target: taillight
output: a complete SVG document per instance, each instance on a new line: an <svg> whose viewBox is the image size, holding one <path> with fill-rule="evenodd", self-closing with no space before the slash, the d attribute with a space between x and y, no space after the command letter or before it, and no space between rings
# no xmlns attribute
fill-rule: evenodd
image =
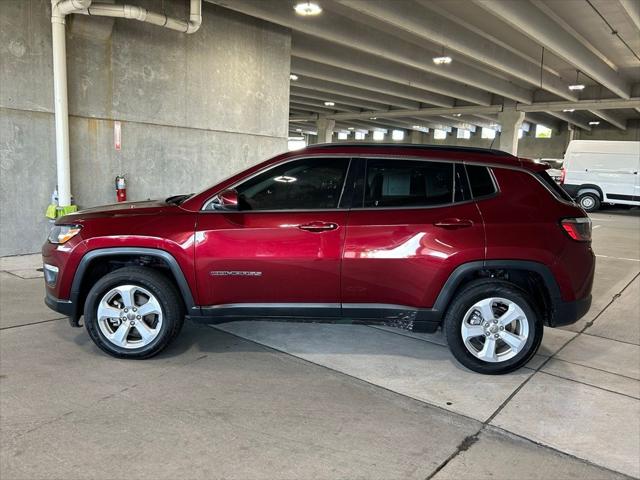
<svg viewBox="0 0 640 480"><path fill-rule="evenodd" d="M587 242L591 241L592 233L592 224L590 218L586 217L579 217L577 218L571 218L563 219L560 223L563 229L574 241Z"/></svg>
<svg viewBox="0 0 640 480"><path fill-rule="evenodd" d="M561 170L560 181L560 185L564 185L565 181L566 171L564 167L562 167Z"/></svg>

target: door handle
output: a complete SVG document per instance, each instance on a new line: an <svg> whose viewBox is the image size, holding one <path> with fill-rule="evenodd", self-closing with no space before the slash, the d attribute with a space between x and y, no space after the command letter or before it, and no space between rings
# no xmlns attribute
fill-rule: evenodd
<svg viewBox="0 0 640 480"><path fill-rule="evenodd" d="M306 224L303 224L298 226L299 229L311 232L320 232L334 230L338 228L338 226L336 223L317 221Z"/></svg>
<svg viewBox="0 0 640 480"><path fill-rule="evenodd" d="M449 229L465 228L473 226L473 221L468 219L448 218L434 223L434 226L442 228Z"/></svg>

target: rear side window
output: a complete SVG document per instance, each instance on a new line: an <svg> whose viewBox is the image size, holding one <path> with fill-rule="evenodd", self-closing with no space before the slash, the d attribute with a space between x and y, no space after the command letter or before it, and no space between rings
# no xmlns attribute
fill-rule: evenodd
<svg viewBox="0 0 640 480"><path fill-rule="evenodd" d="M454 164L423 161L372 159L367 162L364 202L364 207L412 207L442 205L452 203L454 198Z"/></svg>
<svg viewBox="0 0 640 480"><path fill-rule="evenodd" d="M555 197L561 200L572 202L572 199L563 188L554 181L546 171L541 171L536 174L537 178L552 192Z"/></svg>
<svg viewBox="0 0 640 480"><path fill-rule="evenodd" d="M466 168L472 194L474 198L482 197L494 194L497 191L491 175L487 167L474 165L467 165Z"/></svg>

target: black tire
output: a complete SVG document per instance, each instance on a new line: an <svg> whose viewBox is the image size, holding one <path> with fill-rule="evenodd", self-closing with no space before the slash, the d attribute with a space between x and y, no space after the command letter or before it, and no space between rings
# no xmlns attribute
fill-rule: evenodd
<svg viewBox="0 0 640 480"><path fill-rule="evenodd" d="M515 370L526 364L538 350L543 336L543 324L541 316L526 292L509 282L492 279L484 279L471 282L458 292L452 301L445 315L443 328L449 348L454 356L462 365L478 373L493 375L504 374ZM490 362L479 359L468 350L463 341L461 329L465 314L478 302L489 297L498 297L506 299L517 304L524 312L529 329L529 334L524 347L512 358L498 362Z"/></svg>
<svg viewBox="0 0 640 480"><path fill-rule="evenodd" d="M578 200L579 205L587 212L591 212L595 211L599 209L601 205L601 201L598 195L591 192L587 192L579 195Z"/></svg>
<svg viewBox="0 0 640 480"><path fill-rule="evenodd" d="M90 337L99 348L110 355L118 358L137 359L145 359L157 355L177 336L181 329L184 321L184 309L180 296L173 284L161 273L150 268L140 267L124 267L110 273L98 280L88 293L85 303L84 312L85 326ZM112 289L120 285L133 285L141 287L154 295L160 305L163 319L160 331L154 339L148 344L139 348L123 348L109 341L102 332L98 325L97 310L101 299Z"/></svg>

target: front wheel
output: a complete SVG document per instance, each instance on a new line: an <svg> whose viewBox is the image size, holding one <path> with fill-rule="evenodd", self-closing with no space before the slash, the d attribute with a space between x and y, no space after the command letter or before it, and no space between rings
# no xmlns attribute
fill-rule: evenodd
<svg viewBox="0 0 640 480"><path fill-rule="evenodd" d="M539 348L543 334L543 325L540 317L526 293L508 282L488 279L471 283L457 294L448 310L444 320L444 329L449 348L457 360L466 367L476 372L486 374L503 374L518 369L529 361Z"/></svg>
<svg viewBox="0 0 640 480"><path fill-rule="evenodd" d="M174 285L160 273L150 268L136 267L125 267L107 274L92 287L86 299L84 313L86 329L96 345L110 355L121 358L142 359L154 356L166 347L177 335L181 328L184 318L182 303Z"/></svg>

